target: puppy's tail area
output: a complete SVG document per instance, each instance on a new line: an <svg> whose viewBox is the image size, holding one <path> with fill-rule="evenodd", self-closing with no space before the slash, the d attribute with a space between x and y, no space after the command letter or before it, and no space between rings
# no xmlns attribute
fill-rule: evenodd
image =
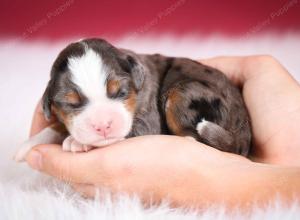
<svg viewBox="0 0 300 220"><path fill-rule="evenodd" d="M239 153L237 147L239 146L235 146L235 140L232 134L231 133L220 126L214 123L203 119L202 121L198 123L196 128L197 132L200 137L200 141L217 149L224 151L235 153Z"/></svg>

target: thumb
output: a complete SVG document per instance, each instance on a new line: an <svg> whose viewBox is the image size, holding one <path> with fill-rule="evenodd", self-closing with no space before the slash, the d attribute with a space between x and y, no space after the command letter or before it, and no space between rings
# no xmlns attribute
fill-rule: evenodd
<svg viewBox="0 0 300 220"><path fill-rule="evenodd" d="M54 177L67 181L78 183L89 183L93 182L93 174L91 170L95 165L101 163L101 158L99 158L99 151L95 152L89 151L91 152L75 153L67 152L63 151L61 145L39 145L33 148L27 155L26 160L29 165L34 169L38 170ZM96 171L101 172L101 164Z"/></svg>
<svg viewBox="0 0 300 220"><path fill-rule="evenodd" d="M39 101L38 105L37 105L34 113L31 127L30 132L30 137L38 133L43 129L49 126L53 123L54 123L56 119L53 116L50 121L47 121L45 118L43 110L41 101Z"/></svg>

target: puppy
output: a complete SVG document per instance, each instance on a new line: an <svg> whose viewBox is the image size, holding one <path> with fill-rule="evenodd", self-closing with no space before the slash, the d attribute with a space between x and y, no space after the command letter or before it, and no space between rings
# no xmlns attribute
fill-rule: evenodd
<svg viewBox="0 0 300 220"><path fill-rule="evenodd" d="M81 41L70 44L59 54L52 67L50 80L42 99L43 109L46 119L50 119L53 115L58 119L59 123L45 129L27 141L17 153L15 157L16 161L22 161L31 147L37 144L57 143L63 145L63 149L67 151L86 151L93 147L102 147L130 137L155 134L167 134L192 137L197 140L220 150L247 156L250 148L251 136L249 117L239 90L218 70L201 64L195 61L185 58L168 57L157 54L152 55L138 54L131 51L117 48L102 39L86 39Z"/></svg>

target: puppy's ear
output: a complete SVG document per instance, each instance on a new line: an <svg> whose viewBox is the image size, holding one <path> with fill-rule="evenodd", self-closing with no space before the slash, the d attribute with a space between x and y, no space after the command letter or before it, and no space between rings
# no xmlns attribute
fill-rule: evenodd
<svg viewBox="0 0 300 220"><path fill-rule="evenodd" d="M145 69L143 65L133 57L132 56L128 56L127 59L129 63L131 68L131 72L136 89L139 90L142 88L145 78Z"/></svg>
<svg viewBox="0 0 300 220"><path fill-rule="evenodd" d="M120 64L123 69L131 75L136 89L139 90L142 88L144 82L145 76L145 69L144 67L136 57L130 55L126 55L121 61L120 59Z"/></svg>
<svg viewBox="0 0 300 220"><path fill-rule="evenodd" d="M51 79L48 83L47 87L42 97L42 104L44 115L46 119L46 120L50 120L52 115L51 107L52 103L52 92L53 80Z"/></svg>

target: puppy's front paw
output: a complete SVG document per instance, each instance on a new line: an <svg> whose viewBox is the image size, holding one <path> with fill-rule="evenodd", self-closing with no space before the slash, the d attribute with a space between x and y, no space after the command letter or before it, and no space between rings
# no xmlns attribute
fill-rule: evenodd
<svg viewBox="0 0 300 220"><path fill-rule="evenodd" d="M68 136L63 142L62 146L63 150L63 151L78 152L85 152L89 151L92 147L88 145L82 144L76 141L72 136Z"/></svg>

